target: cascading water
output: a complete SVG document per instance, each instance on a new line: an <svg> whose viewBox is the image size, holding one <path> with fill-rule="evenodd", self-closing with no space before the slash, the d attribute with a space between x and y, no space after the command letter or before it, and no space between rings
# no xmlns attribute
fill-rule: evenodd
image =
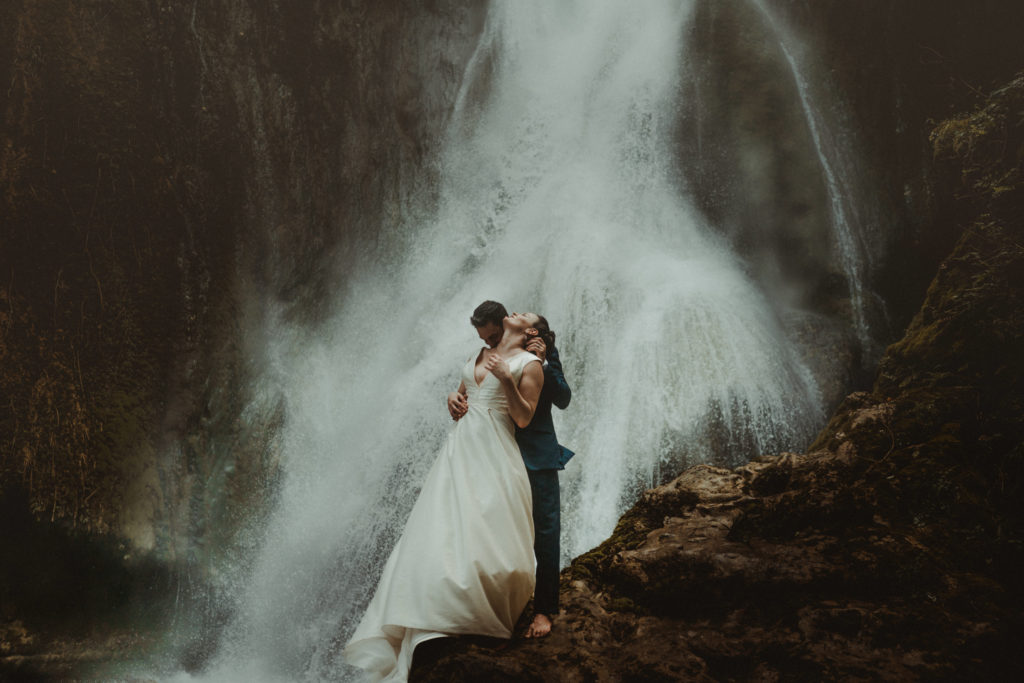
<svg viewBox="0 0 1024 683"><path fill-rule="evenodd" d="M454 237L471 256L462 263L460 276L478 300L484 291L514 292L506 298L514 306L522 302L553 320L577 397L558 428L563 441L582 454L564 479L568 504L564 545L569 556L587 550L605 537L636 488L656 482L662 461L704 461L712 457L714 437L750 448L725 455L735 461L800 440L819 412L813 381L790 349L768 303L744 276L741 266L681 193L671 133L675 122L682 44L693 3L646 4L643 8L563 3L556 7L495 6L470 69L453 126L445 172L448 216L437 222L429 242L443 252ZM474 86L486 78L487 92L474 94Z"/></svg>
<svg viewBox="0 0 1024 683"><path fill-rule="evenodd" d="M778 39L778 45L786 61L798 90L801 107L818 156L828 195L832 227L838 259L846 277L854 328L862 350L871 357L875 352L875 344L869 323L867 295L863 284L867 276L866 258L870 255L864 245L863 228L856 206L848 200L854 192L842 190L842 184L853 183L852 173L841 173L844 164L844 152L835 135L830 135L822 113L814 104L805 71L794 54L793 46L797 43L786 26L775 15L763 0L751 0Z"/></svg>
<svg viewBox="0 0 1024 683"><path fill-rule="evenodd" d="M494 2L464 79L441 159L436 215L430 220L382 225L380 249L362 254L330 321L312 337L280 320L271 321L262 389L285 396L286 422L281 435L283 480L279 503L253 567L225 580L239 597L233 621L221 634L218 653L204 675L211 680L333 679L352 675L338 655L373 591L382 562L400 532L421 481L450 425L443 397L456 386L458 369L480 346L467 316L484 298L544 314L553 325L574 397L568 410L556 415L560 440L578 453L563 476L563 548L569 558L603 541L634 494L687 464L711 460L735 464L763 452L802 446L822 416L816 384L778 323L772 301L755 287L738 258L696 211L681 182L673 141L691 2Z"/></svg>

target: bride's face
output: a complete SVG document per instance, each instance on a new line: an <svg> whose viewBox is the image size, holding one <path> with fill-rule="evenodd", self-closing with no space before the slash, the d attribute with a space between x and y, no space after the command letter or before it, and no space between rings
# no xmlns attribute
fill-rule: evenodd
<svg viewBox="0 0 1024 683"><path fill-rule="evenodd" d="M504 319L504 328L514 331L523 331L533 327L539 322L539 315L532 313L512 313Z"/></svg>

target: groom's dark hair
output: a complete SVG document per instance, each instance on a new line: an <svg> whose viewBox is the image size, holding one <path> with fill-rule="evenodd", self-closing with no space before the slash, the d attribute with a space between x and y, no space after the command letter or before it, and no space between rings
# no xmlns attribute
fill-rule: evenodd
<svg viewBox="0 0 1024 683"><path fill-rule="evenodd" d="M479 328L491 323L499 325L503 325L503 320L508 314L506 308L501 304L497 302L488 300L479 305L473 312L470 321L475 328Z"/></svg>

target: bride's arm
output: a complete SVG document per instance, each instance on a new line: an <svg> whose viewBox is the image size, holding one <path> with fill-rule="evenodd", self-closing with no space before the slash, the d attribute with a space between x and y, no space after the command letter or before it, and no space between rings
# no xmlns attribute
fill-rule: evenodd
<svg viewBox="0 0 1024 683"><path fill-rule="evenodd" d="M485 363L488 369L500 382L506 394L510 416L518 427L524 428L529 424L533 417L544 381L543 372L539 361L531 361L525 366L518 387L511 375L507 363L495 353Z"/></svg>

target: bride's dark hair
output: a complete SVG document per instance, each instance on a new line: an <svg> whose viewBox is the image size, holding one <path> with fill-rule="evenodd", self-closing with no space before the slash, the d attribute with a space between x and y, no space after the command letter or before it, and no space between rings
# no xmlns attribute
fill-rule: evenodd
<svg viewBox="0 0 1024 683"><path fill-rule="evenodd" d="M549 324L545 317L538 314L538 321L533 327L538 331L538 335L529 335L527 341L534 336L539 336L544 342L547 348L550 349L554 347L556 335L550 328Z"/></svg>

